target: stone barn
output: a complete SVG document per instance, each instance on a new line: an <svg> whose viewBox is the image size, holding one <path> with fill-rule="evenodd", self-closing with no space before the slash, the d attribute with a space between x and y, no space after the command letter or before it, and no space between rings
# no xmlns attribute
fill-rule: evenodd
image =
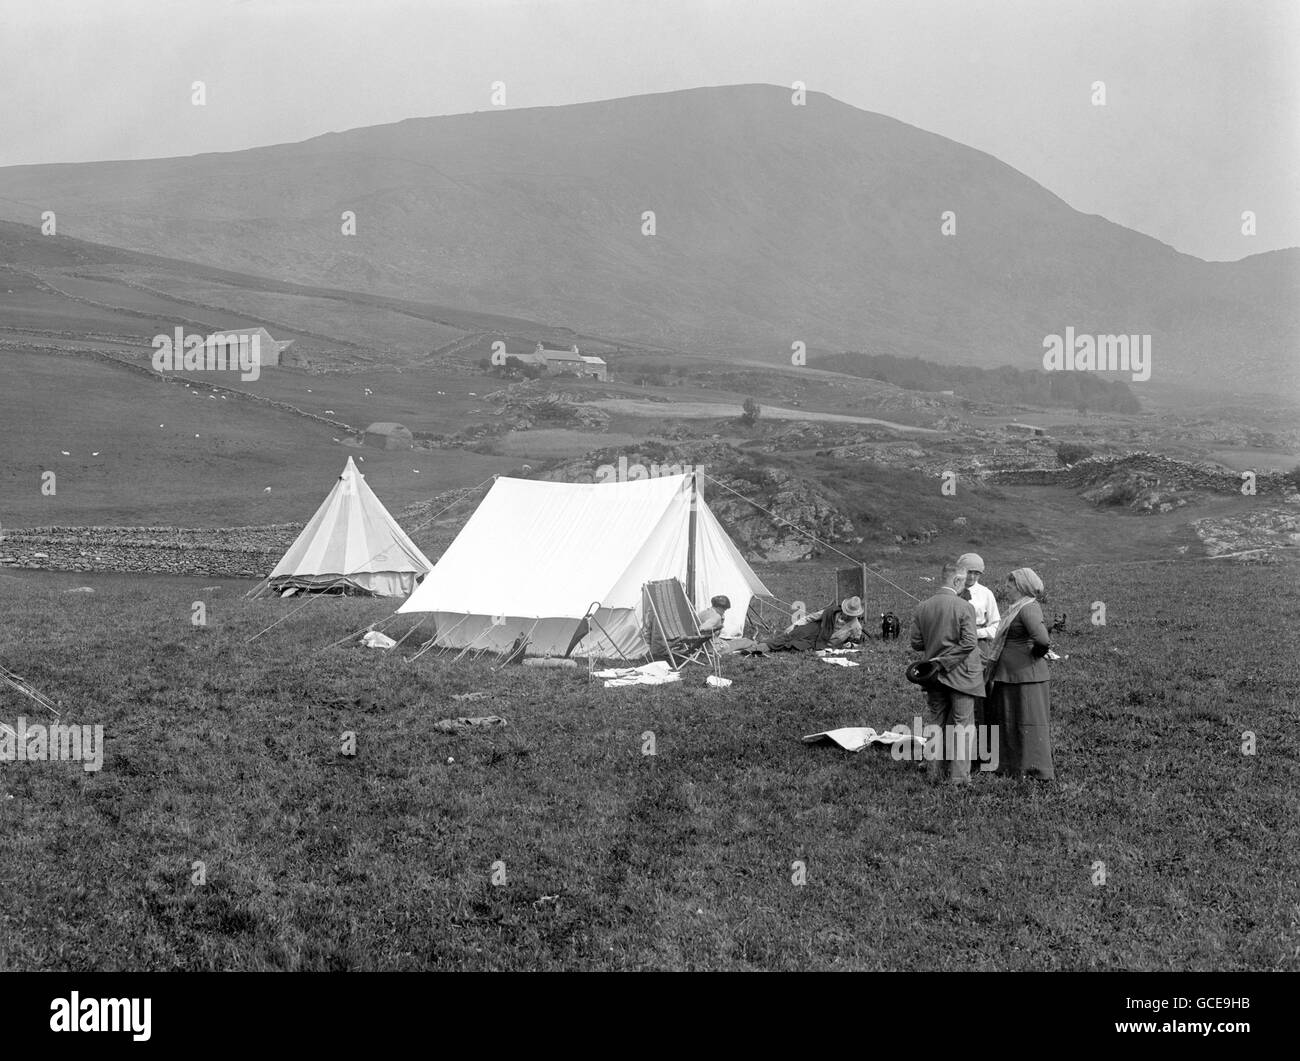
<svg viewBox="0 0 1300 1061"><path fill-rule="evenodd" d="M264 327L228 329L215 333L207 337L209 342L218 342L217 336L225 337L222 341L229 349L233 349L234 345L242 341L251 344L255 336L259 352L259 363L261 367L271 367L278 366L292 359L292 355L286 356L286 352L293 344L294 340L276 341Z"/></svg>
<svg viewBox="0 0 1300 1061"><path fill-rule="evenodd" d="M390 422L376 422L366 428L363 437L364 444L376 448L387 450L409 450L413 448L414 441L412 432L401 424Z"/></svg>

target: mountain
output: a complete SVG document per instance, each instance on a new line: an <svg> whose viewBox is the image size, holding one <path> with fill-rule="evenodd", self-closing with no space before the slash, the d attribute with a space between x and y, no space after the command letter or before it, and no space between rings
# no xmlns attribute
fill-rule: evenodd
<svg viewBox="0 0 1300 1061"><path fill-rule="evenodd" d="M35 225L42 210L56 210L59 233L301 284L326 285L522 317L641 342L787 363L795 340L822 351L856 350L991 367L1042 365L1044 337L1051 334L1151 334L1153 367L1149 386L1190 385L1242 393L1295 389L1300 315L1300 250L1273 251L1232 263L1207 263L1096 216L1082 214L1024 175L983 152L815 93L797 107L783 87L751 85L693 90L568 106L415 119L247 151L155 160L0 168L0 217ZM342 212L355 211L356 235L341 234ZM943 212L956 214L956 235L941 234ZM654 211L656 234L642 235L644 211Z"/></svg>

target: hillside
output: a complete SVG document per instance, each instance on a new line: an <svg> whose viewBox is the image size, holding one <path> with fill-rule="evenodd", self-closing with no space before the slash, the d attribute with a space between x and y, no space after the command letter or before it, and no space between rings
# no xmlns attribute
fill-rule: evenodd
<svg viewBox="0 0 1300 1061"><path fill-rule="evenodd" d="M953 363L1031 368L1041 364L1043 337L1072 326L1081 334L1150 333L1154 364L1149 388L1191 384L1242 393L1295 389L1294 351L1300 334L1300 250L1275 251L1233 263L1207 263L1098 217L1081 214L1027 177L980 151L814 93L798 108L783 87L749 85L686 91L570 106L417 119L234 153L142 161L13 167L0 170L0 216L34 225L42 210L55 210L60 233L302 284L326 285L507 315L654 344L775 361L787 358L794 339L825 352L853 349ZM956 212L957 235L940 235L942 212ZM356 212L356 236L340 234L341 213ZM655 211L657 232L642 236L642 212Z"/></svg>
<svg viewBox="0 0 1300 1061"><path fill-rule="evenodd" d="M608 350L610 344L567 328L550 328L537 322L437 304L424 299L396 299L350 290L296 284L61 235L47 238L31 225L0 221L0 344L21 347L53 340L56 346L83 348L101 341L145 357L151 336L182 326L213 329L266 325L277 338L294 342L290 362L301 367L333 368L418 361L436 353L478 352L486 337L508 336L568 343L581 340L587 349Z"/></svg>

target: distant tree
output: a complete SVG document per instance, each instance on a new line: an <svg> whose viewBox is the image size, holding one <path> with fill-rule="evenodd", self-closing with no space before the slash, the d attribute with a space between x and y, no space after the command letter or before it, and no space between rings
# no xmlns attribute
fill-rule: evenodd
<svg viewBox="0 0 1300 1061"><path fill-rule="evenodd" d="M748 427L752 427L758 419L761 413L761 408L757 402L751 397L746 399L742 406L743 410L740 418L742 423Z"/></svg>
<svg viewBox="0 0 1300 1061"><path fill-rule="evenodd" d="M1283 479L1300 490L1300 465L1298 465L1283 475Z"/></svg>
<svg viewBox="0 0 1300 1061"><path fill-rule="evenodd" d="M1092 455L1092 449L1083 445L1072 443L1060 443L1056 449L1056 456L1063 465L1069 466Z"/></svg>
<svg viewBox="0 0 1300 1061"><path fill-rule="evenodd" d="M532 379L537 379L546 373L543 366L533 363L525 362L515 357L507 356L504 363L502 375Z"/></svg>

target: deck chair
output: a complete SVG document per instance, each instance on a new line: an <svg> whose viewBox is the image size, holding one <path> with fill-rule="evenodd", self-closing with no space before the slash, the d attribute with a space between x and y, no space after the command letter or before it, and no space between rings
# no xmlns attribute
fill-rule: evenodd
<svg viewBox="0 0 1300 1061"><path fill-rule="evenodd" d="M691 606L682 583L676 578L652 581L643 584L643 615L649 635L647 639L653 656L665 655L675 671L690 663L710 667L716 674L720 672L719 656L713 645L713 636L700 631L694 610Z"/></svg>

